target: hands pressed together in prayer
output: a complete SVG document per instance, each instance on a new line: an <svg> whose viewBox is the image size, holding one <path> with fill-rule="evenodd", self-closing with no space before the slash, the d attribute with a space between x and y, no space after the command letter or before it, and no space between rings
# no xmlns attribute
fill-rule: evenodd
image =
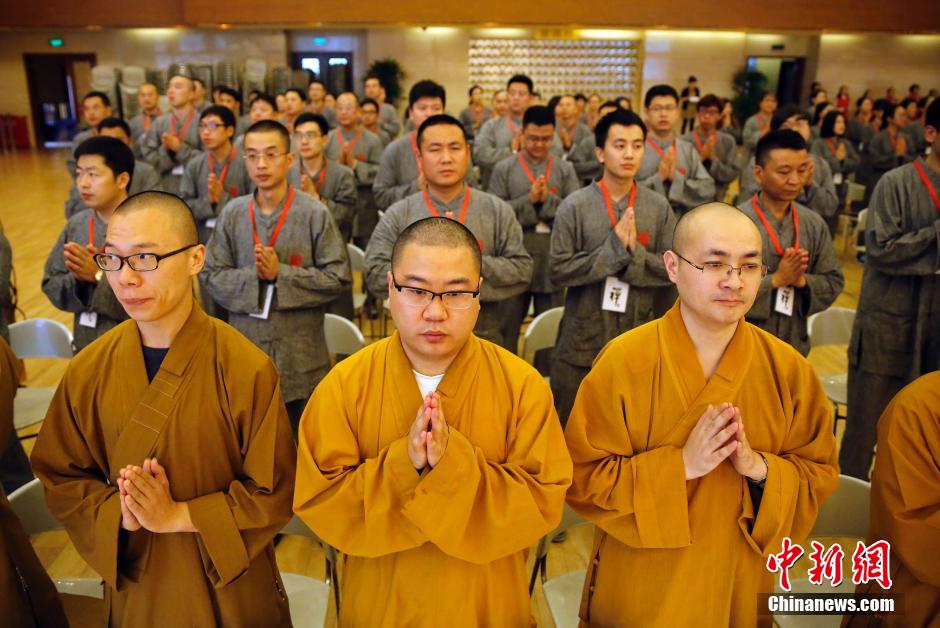
<svg viewBox="0 0 940 628"><path fill-rule="evenodd" d="M545 175L539 175L530 187L529 200L534 204L547 202L549 190Z"/></svg>
<svg viewBox="0 0 940 628"><path fill-rule="evenodd" d="M668 153L661 159L658 169L659 178L663 181L670 181L675 177L676 163L676 158L674 154Z"/></svg>
<svg viewBox="0 0 940 628"><path fill-rule="evenodd" d="M182 143L181 139L175 135L170 133L163 133L161 137L163 146L166 150L174 152L178 151L181 147Z"/></svg>
<svg viewBox="0 0 940 628"><path fill-rule="evenodd" d="M617 223L614 229L616 235L624 246L632 252L636 249L637 243L637 230L635 220L635 212L633 207L628 207Z"/></svg>
<svg viewBox="0 0 940 628"><path fill-rule="evenodd" d="M75 242L66 242L64 246L65 267L78 279L85 282L92 283L96 283L96 273L100 270L92 257L101 251L92 245L84 246Z"/></svg>
<svg viewBox="0 0 940 628"><path fill-rule="evenodd" d="M809 252L804 249L797 249L792 246L784 250L784 255L777 269L772 275L771 280L773 287L777 288L785 286L793 286L799 288L804 287L807 282L805 276L809 262Z"/></svg>
<svg viewBox="0 0 940 628"><path fill-rule="evenodd" d="M156 533L195 532L186 502L178 502L173 500L166 471L155 457L144 460L142 466L129 465L121 469L117 481L120 497L122 521L120 527L131 532L143 529Z"/></svg>
<svg viewBox="0 0 940 628"><path fill-rule="evenodd" d="M445 452L448 442L450 429L445 420L439 394L433 391L427 395L422 406L419 410L409 433L408 442L408 454L414 467L420 472L428 465L433 469L439 463Z"/></svg>
<svg viewBox="0 0 940 628"><path fill-rule="evenodd" d="M754 481L763 481L766 477L766 467L761 456L753 451L746 436L740 409L729 403L724 403L717 407L709 405L692 430L682 450L686 479L691 480L708 474L727 458L731 461L735 470L740 474Z"/></svg>
<svg viewBox="0 0 940 628"><path fill-rule="evenodd" d="M320 200L320 196L316 187L310 177L305 174L301 175L301 190L306 193L314 197L315 199Z"/></svg>
<svg viewBox="0 0 940 628"><path fill-rule="evenodd" d="M217 204L220 200L224 191L222 183L214 173L210 173L208 177L208 192L210 203L214 205Z"/></svg>
<svg viewBox="0 0 940 628"><path fill-rule="evenodd" d="M254 250L257 275L261 280L274 281L277 277L280 263L276 253L273 247L267 247L257 243Z"/></svg>

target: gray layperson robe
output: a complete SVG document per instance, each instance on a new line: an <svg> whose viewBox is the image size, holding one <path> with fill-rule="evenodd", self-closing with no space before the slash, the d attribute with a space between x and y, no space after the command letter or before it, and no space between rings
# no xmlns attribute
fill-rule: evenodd
<svg viewBox="0 0 940 628"><path fill-rule="evenodd" d="M729 186L740 174L741 169L738 160L736 143L733 137L716 129L717 138L714 153L717 157L702 163L715 182L715 200L723 201ZM696 128L680 137L690 143L698 153L698 146L695 141L696 136L703 146L707 140Z"/></svg>
<svg viewBox="0 0 940 628"><path fill-rule="evenodd" d="M716 192L715 182L702 163L695 146L682 139L676 138L667 143L662 143L653 134L648 134L642 162L636 176L638 183L665 196L673 208L679 212L686 212L699 205L714 200ZM676 148L676 165L674 177L671 182L662 182L657 171L662 158L649 142L654 142L665 153L670 150L674 141Z"/></svg>
<svg viewBox="0 0 940 628"><path fill-rule="evenodd" d="M416 136L416 131L402 136L387 145L382 153L378 170L372 186L376 206L383 211L396 202L419 191L417 184L419 174L418 167L412 144L412 135ZM472 162L464 178L465 183L473 184Z"/></svg>
<svg viewBox="0 0 940 628"><path fill-rule="evenodd" d="M811 209L825 219L829 219L837 213L839 208L838 196L833 182L832 173L827 162L810 153L810 157L814 163L814 174L810 187L804 189L796 200L799 204ZM753 168L756 160L752 156L746 167L742 172L740 184L739 202L749 201L752 196L761 190L753 175Z"/></svg>
<svg viewBox="0 0 940 628"><path fill-rule="evenodd" d="M212 159L216 175L219 179L225 166L225 161L217 162L208 151L203 151L192 158L186 165L180 188L179 196L190 208L197 222L200 243L206 244L213 229L206 221L216 220L225 206L233 199L249 193L253 186L248 174L243 155L237 151L231 159L223 184L223 191L218 202L214 204L210 202L208 191L208 179L211 172L208 159Z"/></svg>
<svg viewBox="0 0 940 628"><path fill-rule="evenodd" d="M317 190L321 201L330 211L341 232L345 236L351 233L352 224L355 218L356 205L358 199L354 172L348 167L324 158L326 170L322 186ZM302 174L306 174L316 186L322 170L312 173L306 172L303 166L301 157L297 155L294 162L287 175L287 179L289 184L300 190Z"/></svg>
<svg viewBox="0 0 940 628"><path fill-rule="evenodd" d="M179 192L185 165L203 148L199 134L199 114L197 110L193 115L191 123L186 127L187 117L176 119L173 112L166 113L151 123L150 127L141 146L143 160L151 164L162 178L162 184L163 190L175 194ZM169 151L163 146L162 137L163 133L172 133L171 119L175 120L176 134L182 134L182 142L180 150L173 152Z"/></svg>
<svg viewBox="0 0 940 628"><path fill-rule="evenodd" d="M205 267L199 279L206 282L212 298L229 312L228 322L268 354L278 367L285 402L308 398L330 367L323 326L325 306L351 287L351 274L345 246L328 208L298 189L274 247L280 261L268 320L251 317L249 313L261 311L268 283L258 278L255 262L253 234L247 211L252 196L248 195L231 200L223 210L208 248ZM266 247L284 208L265 217L256 201L254 209L256 228L262 242Z"/></svg>

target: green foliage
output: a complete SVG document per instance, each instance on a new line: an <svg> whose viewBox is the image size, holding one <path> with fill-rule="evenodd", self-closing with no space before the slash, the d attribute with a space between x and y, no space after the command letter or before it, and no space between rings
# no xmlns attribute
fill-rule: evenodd
<svg viewBox="0 0 940 628"><path fill-rule="evenodd" d="M733 87L735 94L732 103L734 114L737 120L743 125L744 121L759 111L760 102L767 90L768 77L760 71L750 70L745 67L738 71L733 78Z"/></svg>
<svg viewBox="0 0 940 628"><path fill-rule="evenodd" d="M402 83L406 77L406 74L397 60L391 58L377 59L368 67L366 75L377 77L384 88L386 92L386 101L392 104L396 104L402 94Z"/></svg>

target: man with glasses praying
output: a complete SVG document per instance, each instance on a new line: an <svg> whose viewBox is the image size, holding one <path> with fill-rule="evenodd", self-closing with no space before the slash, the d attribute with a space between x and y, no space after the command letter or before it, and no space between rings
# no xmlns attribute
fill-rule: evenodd
<svg viewBox="0 0 940 628"><path fill-rule="evenodd" d="M426 188L401 200L391 206L377 226L366 250L366 272L368 290L378 298L388 298L388 276L394 244L400 233L410 224L430 216L441 216L455 220L466 226L474 233L482 255L482 274L486 281L481 290L480 314L476 321L475 335L503 346L504 301L526 291L532 277L533 261L523 244L522 230L513 210L506 202L490 194L472 188L464 182L471 157L464 128L458 120L444 113L427 118L419 128L416 139L422 171L427 183Z"/></svg>
<svg viewBox="0 0 940 628"><path fill-rule="evenodd" d="M772 593L775 576L766 566L769 553L779 553L785 537L801 544L811 530L821 503L835 490L839 479L831 407L811 364L788 344L744 320L765 275L760 232L751 220L738 209L715 202L693 209L678 220L671 250L663 254L666 270L678 289L679 300L664 317L623 334L606 346L580 387L565 433L574 464L574 481L567 498L570 505L597 526L580 612L582 622L589 625L750 626L770 623L769 616L758 617L759 593Z"/></svg>
<svg viewBox="0 0 940 628"><path fill-rule="evenodd" d="M362 127L376 135L380 140L384 148L392 141L392 137L379 125L379 103L374 99L366 97L360 100L359 106L360 110L360 123Z"/></svg>
<svg viewBox="0 0 940 628"><path fill-rule="evenodd" d="M109 219L103 250L94 257L112 291L131 317L73 358L51 404L31 457L34 469L44 486L49 510L63 524L81 556L104 579L106 616L100 622L126 626L291 626L288 603L277 569L272 540L290 518L296 454L273 362L233 328L204 314L193 297L192 280L203 266L205 247L197 243L197 229L190 210L178 197L160 192L145 192L125 200Z"/></svg>
<svg viewBox="0 0 940 628"><path fill-rule="evenodd" d="M152 122L141 145L143 160L151 164L162 176L162 190L174 193L178 192L185 166L201 149L201 143L198 122L199 111L192 105L195 92L194 74L192 68L186 64L173 64L167 85L166 94L171 110Z"/></svg>
<svg viewBox="0 0 940 628"><path fill-rule="evenodd" d="M300 451L294 509L319 537L346 554L339 625L347 626L533 626L525 563L528 548L559 523L572 468L547 385L537 372L518 357L473 334L486 284L487 253L479 248L478 234L456 220L440 216L415 219L396 236L384 275L396 333L367 347L335 366L314 393L301 421ZM418 131L450 131L449 124L430 128L431 118ZM454 129L462 135L464 127L453 118ZM425 138L421 150L428 150L432 138Z"/></svg>
<svg viewBox="0 0 940 628"><path fill-rule="evenodd" d="M549 252L552 227L557 209L562 200L580 187L572 164L549 153L555 133L556 119L550 107L537 105L527 109L523 117L523 137L520 152L498 163L490 179L488 191L510 204L523 230L523 244L534 260L533 280L527 291L506 301L503 330L504 348L516 353L520 327L529 310L530 301L534 301L534 315L563 304L564 291L552 282L549 260ZM536 367L546 376L550 366L550 352L544 350L537 358Z"/></svg>
<svg viewBox="0 0 940 628"><path fill-rule="evenodd" d="M70 217L46 260L41 288L53 305L59 309L74 314L73 333L73 347L77 352L126 319L127 315L92 257L103 248L108 224L116 207L124 201L134 173L134 157L131 148L116 137L97 136L84 141L74 152L76 167L76 186L82 201L87 208Z"/></svg>
<svg viewBox="0 0 940 628"><path fill-rule="evenodd" d="M715 199L715 183L692 143L676 137L675 128L679 115L679 97L675 89L668 85L655 85L647 91L644 101L647 122L650 132L646 138L646 149L637 178L639 184L658 192L667 198L675 211L680 215L701 204Z"/></svg>
<svg viewBox="0 0 940 628"><path fill-rule="evenodd" d="M250 178L257 188L253 193L232 200L223 210L208 248L205 267L199 279L205 280L214 300L228 311L229 322L272 357L280 373L282 390L294 433L307 399L330 366L323 326L325 306L350 289L352 281L344 243L329 210L324 204L288 183L287 176L295 156L289 151L290 137L283 125L272 121L262 121L252 125L245 135L245 158Z"/></svg>
<svg viewBox="0 0 940 628"><path fill-rule="evenodd" d="M753 175L761 190L740 204L739 208L753 220L762 236L763 260L769 272L762 280L753 306L747 315L747 320L792 345L805 356L810 350L807 325L809 316L830 307L844 288L844 277L824 219L810 209L795 201L802 191L803 176L811 163L805 140L798 132L790 130L771 131L757 142Z"/></svg>

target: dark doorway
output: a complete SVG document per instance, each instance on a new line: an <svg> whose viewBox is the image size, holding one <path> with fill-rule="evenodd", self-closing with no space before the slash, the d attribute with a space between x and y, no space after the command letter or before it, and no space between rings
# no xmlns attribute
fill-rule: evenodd
<svg viewBox="0 0 940 628"><path fill-rule="evenodd" d="M67 145L76 131L80 120L80 96L91 89L91 70L96 64L95 53L79 54L24 54L24 65L26 70L34 132L37 146L52 147Z"/></svg>
<svg viewBox="0 0 940 628"><path fill-rule="evenodd" d="M768 90L776 94L778 101L780 105L797 104L802 104L801 93L805 62L805 57L748 57L748 69L760 71L768 77Z"/></svg>
<svg viewBox="0 0 940 628"><path fill-rule="evenodd" d="M310 71L315 77L324 82L329 93L336 95L346 91L353 91L352 72L353 68L352 53L340 52L342 53L326 52L322 53L296 52L292 54L292 65L293 69Z"/></svg>

